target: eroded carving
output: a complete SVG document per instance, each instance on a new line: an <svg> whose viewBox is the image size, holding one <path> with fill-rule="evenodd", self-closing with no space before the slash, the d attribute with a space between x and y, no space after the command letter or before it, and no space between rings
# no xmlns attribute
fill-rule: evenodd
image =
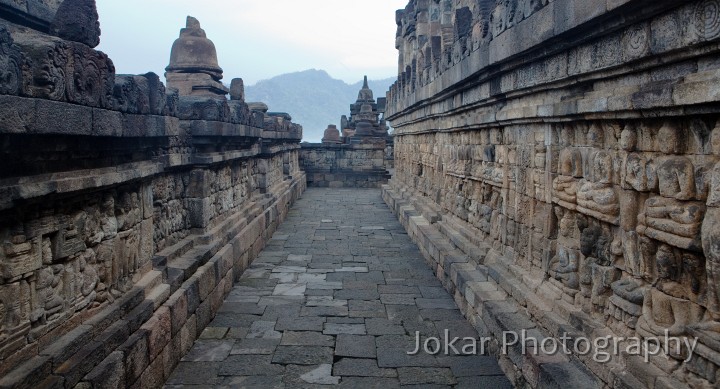
<svg viewBox="0 0 720 389"><path fill-rule="evenodd" d="M593 159L593 181L583 180L577 194L578 211L595 218L613 224L619 224L620 205L618 194L612 183L613 167L612 157L609 153L603 152L598 152Z"/></svg>
<svg viewBox="0 0 720 389"><path fill-rule="evenodd" d="M0 94L6 94L15 95L19 94L23 83L23 77L22 68L24 61L21 53L18 47L14 42L8 31L4 28L0 27Z"/></svg>
<svg viewBox="0 0 720 389"><path fill-rule="evenodd" d="M684 287L678 282L681 276L682 262L673 248L667 245L661 245L658 249L656 256L657 277L656 288L649 288L645 295L643 310L643 314L638 323L638 333L643 336L654 336L663 335L666 329L671 336L679 336L685 334L688 325L698 323L703 317L705 309L700 306L676 295L683 295Z"/></svg>
<svg viewBox="0 0 720 389"><path fill-rule="evenodd" d="M580 183L579 178L583 178L582 161L582 156L578 150L568 149L564 149L560 152L559 175L553 180L553 201L568 209L574 210L577 206L577 193Z"/></svg>

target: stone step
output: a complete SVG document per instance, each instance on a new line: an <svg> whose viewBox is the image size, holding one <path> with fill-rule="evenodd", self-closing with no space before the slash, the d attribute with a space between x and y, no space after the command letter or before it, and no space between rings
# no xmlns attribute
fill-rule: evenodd
<svg viewBox="0 0 720 389"><path fill-rule="evenodd" d="M49 376L52 370L52 362L48 356L35 356L11 371L0 378L0 389L30 389L40 386L44 379Z"/></svg>
<svg viewBox="0 0 720 389"><path fill-rule="evenodd" d="M443 215L443 223L451 228L454 232L458 234L473 245L481 249L488 250L492 247L486 242L487 236L483 234L478 234L478 229L466 221L460 219L453 215Z"/></svg>
<svg viewBox="0 0 720 389"><path fill-rule="evenodd" d="M122 320L117 322L108 328L92 341L88 342L79 350L60 365L55 367L53 373L63 378L66 387L74 387L84 376L90 372L108 356L113 350L120 346L129 335L129 329L126 321Z"/></svg>
<svg viewBox="0 0 720 389"><path fill-rule="evenodd" d="M163 275L161 271L153 270L143 276L135 285L136 288L143 290L145 297L154 289L158 286L162 284L163 280Z"/></svg>
<svg viewBox="0 0 720 389"><path fill-rule="evenodd" d="M177 243L162 250L156 254L153 260L154 264L156 262L166 263L175 259L176 258L181 256L188 251L192 249L194 245L194 240L186 238Z"/></svg>
<svg viewBox="0 0 720 389"><path fill-rule="evenodd" d="M456 298L462 298L466 304L458 304L469 307L464 314L472 318L480 334L491 336L495 339L501 339L506 331L526 330L531 336L540 339L552 335L558 338L563 332L572 333L578 332L568 322L551 310L547 304L535 294L533 289L524 285L505 263L512 263L485 244L476 245L467 235L469 230L455 220L443 219L431 224L415 209L415 203L396 188L385 187L383 196L401 220L407 219L408 232L420 247L437 265L435 271L443 271L443 283L450 292L457 290ZM542 388L574 387L593 388L603 387L598 379L574 358L539 355L533 358L526 358L519 345L508 350L507 357L533 387ZM478 257L480 253L486 265L478 265L471 260ZM402 212L398 212L397 204L403 201ZM413 211L421 215L408 218ZM524 307L532 306L533 310ZM583 322L579 316L578 322Z"/></svg>
<svg viewBox="0 0 720 389"><path fill-rule="evenodd" d="M153 302L154 310L157 310L169 297L171 293L171 285L163 283L154 288L147 296L145 300L149 300Z"/></svg>
<svg viewBox="0 0 720 389"><path fill-rule="evenodd" d="M183 280L187 280L199 267L203 265L213 256L218 244L214 243L198 246L187 252L180 257L168 262L167 267L169 269L174 269L182 271L183 275Z"/></svg>
<svg viewBox="0 0 720 389"><path fill-rule="evenodd" d="M451 244L470 257L475 264L482 264L490 248L487 245L479 246L467 239L451 225L444 220L436 223L439 230L447 237Z"/></svg>
<svg viewBox="0 0 720 389"><path fill-rule="evenodd" d="M127 338L130 333L138 329L169 296L170 286L162 283L162 271L150 271L137 282L128 296L144 297L146 299L135 306L136 297L125 301L119 300L104 310L103 314L99 314L56 340L45 349L40 351L39 356L45 358L55 376L49 376L48 380L41 382L33 382L31 387L42 387L47 384L55 385L59 382L67 387L71 387L78 383L84 375L88 373ZM32 358L29 362L38 361Z"/></svg>
<svg viewBox="0 0 720 389"><path fill-rule="evenodd" d="M263 212L262 204L267 200L263 197L260 202L253 202L237 212L203 235L190 235L182 241L164 250L153 259L154 270L162 271L164 282L169 285L171 293L178 289L183 282L200 266L207 262L217 251L219 247L226 244L239 235L247 225L249 220L253 220Z"/></svg>

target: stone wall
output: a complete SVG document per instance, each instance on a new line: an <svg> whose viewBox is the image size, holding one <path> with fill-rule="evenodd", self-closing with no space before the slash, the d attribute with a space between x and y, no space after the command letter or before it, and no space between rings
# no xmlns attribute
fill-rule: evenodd
<svg viewBox="0 0 720 389"><path fill-rule="evenodd" d="M313 187L331 187L335 188L346 187L369 188L378 188L387 183L390 176L388 169L392 168L392 147L387 147L385 140L380 139L362 143L346 144L316 144L302 143L300 154L300 163L303 171L307 174L308 186Z"/></svg>
<svg viewBox="0 0 720 389"><path fill-rule="evenodd" d="M265 123L264 115L251 112L244 101L179 96L176 90L167 90L156 75L117 75L110 58L95 49L99 32L94 0L69 0L53 2L26 1L0 4L0 210L0 388L73 387L159 387L217 311L233 283L263 247L307 183L298 161L302 127L291 123Z"/></svg>
<svg viewBox="0 0 720 389"><path fill-rule="evenodd" d="M524 329L534 338L586 337L593 341L606 336L650 338L668 335L699 340L694 354L685 349L651 358L649 363L622 348L609 362L599 363L591 355L553 355L521 353L519 346L505 355L493 348L507 374L521 387L712 388L720 384L720 281L719 277L720 115L717 84L720 79L720 5L719 1L569 0L413 0L398 15L399 78L388 94L388 118L395 129L395 174L383 194L479 332L501 339L503 331Z"/></svg>

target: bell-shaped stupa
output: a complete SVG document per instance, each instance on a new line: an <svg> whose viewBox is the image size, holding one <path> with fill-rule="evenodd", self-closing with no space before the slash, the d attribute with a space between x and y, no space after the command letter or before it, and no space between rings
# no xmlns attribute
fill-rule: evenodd
<svg viewBox="0 0 720 389"><path fill-rule="evenodd" d="M340 132L335 125L329 125L327 129L324 131L324 135L321 143L332 144L336 144L343 143L340 136Z"/></svg>
<svg viewBox="0 0 720 389"><path fill-rule="evenodd" d="M188 15L186 28L181 29L180 36L173 44L171 52L170 64L166 69L166 76L168 87L177 88L182 96L204 96L224 98L229 91L220 81L223 77L223 71L218 62L216 48L212 41L208 39L198 20Z"/></svg>

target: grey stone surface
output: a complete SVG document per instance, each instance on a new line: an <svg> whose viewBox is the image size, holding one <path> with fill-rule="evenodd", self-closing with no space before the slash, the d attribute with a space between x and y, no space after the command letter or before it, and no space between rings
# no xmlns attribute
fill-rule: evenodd
<svg viewBox="0 0 720 389"><path fill-rule="evenodd" d="M299 346L279 346L273 355L272 361L276 364L317 365L315 364L332 363L333 355L333 349L329 347Z"/></svg>
<svg viewBox="0 0 720 389"><path fill-rule="evenodd" d="M171 375L166 383L169 385L211 385L220 383L222 378L217 375L221 364L214 362L180 362Z"/></svg>
<svg viewBox="0 0 720 389"><path fill-rule="evenodd" d="M218 372L218 376L272 376L283 375L285 368L283 365L271 363L273 356L255 355L231 355L221 363Z"/></svg>
<svg viewBox="0 0 720 389"><path fill-rule="evenodd" d="M211 362L222 361L226 359L233 348L234 340L197 340L190 351L181 361L194 362Z"/></svg>
<svg viewBox="0 0 720 389"><path fill-rule="evenodd" d="M392 322L387 319L381 318L367 318L365 324L368 335L404 335L406 332L402 326Z"/></svg>
<svg viewBox="0 0 720 389"><path fill-rule="evenodd" d="M362 335L366 334L365 324L353 324L331 323L326 323L323 333L329 335L347 334L358 335Z"/></svg>
<svg viewBox="0 0 720 389"><path fill-rule="evenodd" d="M284 383L289 387L298 388L325 387L328 385L337 385L342 377L334 376L332 372L332 366L329 362L325 364L307 366L301 365L291 365L287 366L285 375L283 378Z"/></svg>
<svg viewBox="0 0 720 389"><path fill-rule="evenodd" d="M486 376L504 376L504 374L500 368L495 358L490 356L453 356L451 357L447 357L443 362L449 365L455 377Z"/></svg>
<svg viewBox="0 0 720 389"><path fill-rule="evenodd" d="M300 317L298 318L282 318L278 319L275 329L278 331L322 331L325 323L327 319L324 317Z"/></svg>
<svg viewBox="0 0 720 389"><path fill-rule="evenodd" d="M399 378L402 385L418 385L429 384L452 385L457 383L450 370L446 368L426 368L404 367L400 367L398 371Z"/></svg>
<svg viewBox="0 0 720 389"><path fill-rule="evenodd" d="M378 366L385 368L410 367L435 367L442 366L442 361L435 356L427 354L422 352L415 355L408 355L408 352L412 352L415 348L414 345L407 348L390 348L378 347L377 352Z"/></svg>
<svg viewBox="0 0 720 389"><path fill-rule="evenodd" d="M380 298L383 304L392 305L416 305L415 299L416 295L410 294L381 294Z"/></svg>
<svg viewBox="0 0 720 389"><path fill-rule="evenodd" d="M456 389L473 389L482 388L505 389L513 389L514 387L508 379L504 376L476 376L472 377L463 377L457 378L457 382Z"/></svg>
<svg viewBox="0 0 720 389"><path fill-rule="evenodd" d="M172 384L219 385L243 387L316 388L335 386L353 388L394 388L404 384L410 387L440 387L464 382L458 378L501 378L498 362L492 357L452 357L424 354L408 355L415 347L415 331L421 333L421 341L449 330L450 336L478 336L471 325L465 321L448 293L441 288L438 280L428 276L426 264L399 225L381 202L378 192L310 189L282 226L270 250L263 252L232 290L212 324L195 344L186 358L216 362L183 362L182 369L172 375ZM334 238L332 247L321 240L307 247L303 244L320 231ZM199 374L203 379L190 376L188 363L213 364ZM372 237L378 233L388 234L393 240L380 243ZM369 252L353 256L357 247ZM343 206L327 207L326 202L333 201ZM309 249L315 250L322 254L308 254ZM322 219L334 221L325 224Z"/></svg>
<svg viewBox="0 0 720 389"><path fill-rule="evenodd" d="M335 340L332 336L324 335L318 332L304 332L284 331L282 336L281 345L286 346L318 346L335 347Z"/></svg>
<svg viewBox="0 0 720 389"><path fill-rule="evenodd" d="M392 378L359 377L348 377L343 379L339 387L345 389L391 389L400 388L399 380Z"/></svg>
<svg viewBox="0 0 720 389"><path fill-rule="evenodd" d="M343 357L368 358L376 358L376 351L375 336L370 336L341 334L338 335L336 340L335 355Z"/></svg>
<svg viewBox="0 0 720 389"><path fill-rule="evenodd" d="M280 342L278 339L243 339L235 342L235 343L230 353L232 355L272 355Z"/></svg>
<svg viewBox="0 0 720 389"><path fill-rule="evenodd" d="M393 378L397 377L397 371L394 369L380 369L377 365L377 361L373 359L344 358L337 362L333 365L333 374L337 376L350 377L350 376L365 377L380 377Z"/></svg>
<svg viewBox="0 0 720 389"><path fill-rule="evenodd" d="M244 389L265 388L283 389L286 387L282 380L283 376L235 376L225 377L221 382L220 386L225 387Z"/></svg>

